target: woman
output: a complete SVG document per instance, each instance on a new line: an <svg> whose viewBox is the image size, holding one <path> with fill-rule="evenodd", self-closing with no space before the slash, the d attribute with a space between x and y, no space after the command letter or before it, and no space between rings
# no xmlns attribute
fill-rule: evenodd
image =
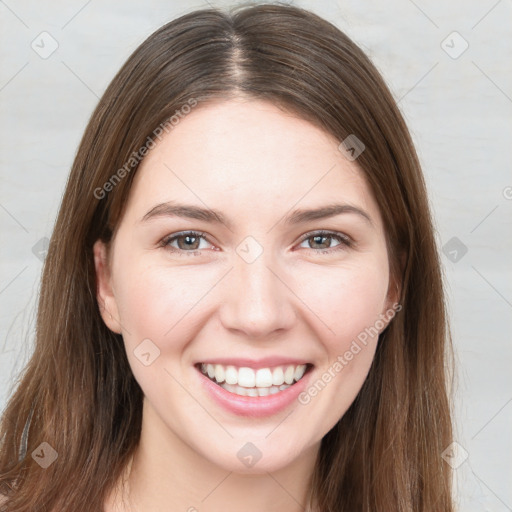
<svg viewBox="0 0 512 512"><path fill-rule="evenodd" d="M236 9L230 14L211 9L193 12L160 28L134 52L109 86L88 124L70 175L47 256L42 280L35 351L3 416L1 430L0 481L7 511L239 510L392 511L452 511L451 472L440 455L452 441L445 354L449 346L440 270L423 178L408 130L382 78L361 50L333 25L304 10L287 6L263 5Z"/></svg>

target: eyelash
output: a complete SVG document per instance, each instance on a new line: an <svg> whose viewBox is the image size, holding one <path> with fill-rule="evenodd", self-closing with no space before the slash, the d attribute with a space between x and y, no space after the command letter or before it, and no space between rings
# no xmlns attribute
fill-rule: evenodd
<svg viewBox="0 0 512 512"><path fill-rule="evenodd" d="M300 244L309 239L316 237L326 237L338 240L340 243L333 247L325 249L320 249L306 248L316 253L324 255L333 253L353 246L353 240L342 233L323 230L308 233L302 237L299 243ZM207 241L206 233L195 231L184 231L165 237L161 242L161 246L170 250L171 252L179 254L181 256L196 256L200 255L201 251L200 249L192 250L188 251L173 247L169 245L179 238L189 236L197 238L202 238Z"/></svg>

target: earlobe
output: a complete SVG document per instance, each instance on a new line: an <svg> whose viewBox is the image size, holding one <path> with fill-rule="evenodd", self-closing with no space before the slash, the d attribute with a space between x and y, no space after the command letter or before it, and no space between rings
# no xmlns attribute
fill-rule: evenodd
<svg viewBox="0 0 512 512"><path fill-rule="evenodd" d="M395 309L400 305L402 297L403 277L407 260L407 254L402 250L398 255L396 265L391 265L390 272L387 299L387 309Z"/></svg>
<svg viewBox="0 0 512 512"><path fill-rule="evenodd" d="M378 329L381 334L388 326L396 315L402 308L401 300L402 286L401 280L397 277L390 276L388 291L386 299L386 307L385 312L381 313L382 329Z"/></svg>
<svg viewBox="0 0 512 512"><path fill-rule="evenodd" d="M379 330L381 334L388 326L396 315L402 308L401 302L402 286L402 282L400 277L391 274L389 278L389 282L385 305L385 309L381 314L382 329Z"/></svg>
<svg viewBox="0 0 512 512"><path fill-rule="evenodd" d="M376 327L378 328L379 334L382 334L393 320L397 313L402 309L402 305L397 300L393 300L394 293L393 296L388 294L388 299L386 302L386 308L380 315L379 319L376 323Z"/></svg>
<svg viewBox="0 0 512 512"><path fill-rule="evenodd" d="M392 280L390 284L390 288L388 294L388 299L387 303L388 305L388 309L395 309L400 302L401 298L401 285L396 280Z"/></svg>
<svg viewBox="0 0 512 512"><path fill-rule="evenodd" d="M108 258L108 252L107 247L104 242L97 240L93 247L94 262L96 275L96 295L99 309L103 320L109 329L116 333L121 334L121 329L116 301L113 291L111 281L111 273Z"/></svg>

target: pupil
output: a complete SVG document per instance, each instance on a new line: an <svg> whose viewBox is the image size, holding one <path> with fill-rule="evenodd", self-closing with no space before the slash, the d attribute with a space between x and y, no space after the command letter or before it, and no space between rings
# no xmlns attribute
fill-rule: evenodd
<svg viewBox="0 0 512 512"><path fill-rule="evenodd" d="M197 244L197 239L198 237L187 235L181 238L185 240L185 244L184 242L185 247L186 248L190 249L191 248L197 248L196 246L192 247L192 245ZM179 247L183 249L184 247Z"/></svg>
<svg viewBox="0 0 512 512"><path fill-rule="evenodd" d="M323 239L327 240L331 238L328 236L327 236L318 235L313 237L314 241L315 244L319 243L321 245L326 245L324 244L326 243L322 244L322 243L318 241ZM324 248L326 247L321 247Z"/></svg>

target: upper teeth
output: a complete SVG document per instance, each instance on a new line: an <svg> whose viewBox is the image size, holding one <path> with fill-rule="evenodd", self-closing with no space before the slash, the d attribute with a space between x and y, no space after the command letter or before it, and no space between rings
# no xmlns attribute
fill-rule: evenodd
<svg viewBox="0 0 512 512"><path fill-rule="evenodd" d="M256 370L246 367L225 366L220 364L203 364L201 366L201 370L203 374L208 375L211 379L215 379L218 384L225 382L231 385L237 385L248 388L264 388L286 384L290 385L295 381L301 380L306 370L306 364L296 365L279 366L272 368L261 368Z"/></svg>

